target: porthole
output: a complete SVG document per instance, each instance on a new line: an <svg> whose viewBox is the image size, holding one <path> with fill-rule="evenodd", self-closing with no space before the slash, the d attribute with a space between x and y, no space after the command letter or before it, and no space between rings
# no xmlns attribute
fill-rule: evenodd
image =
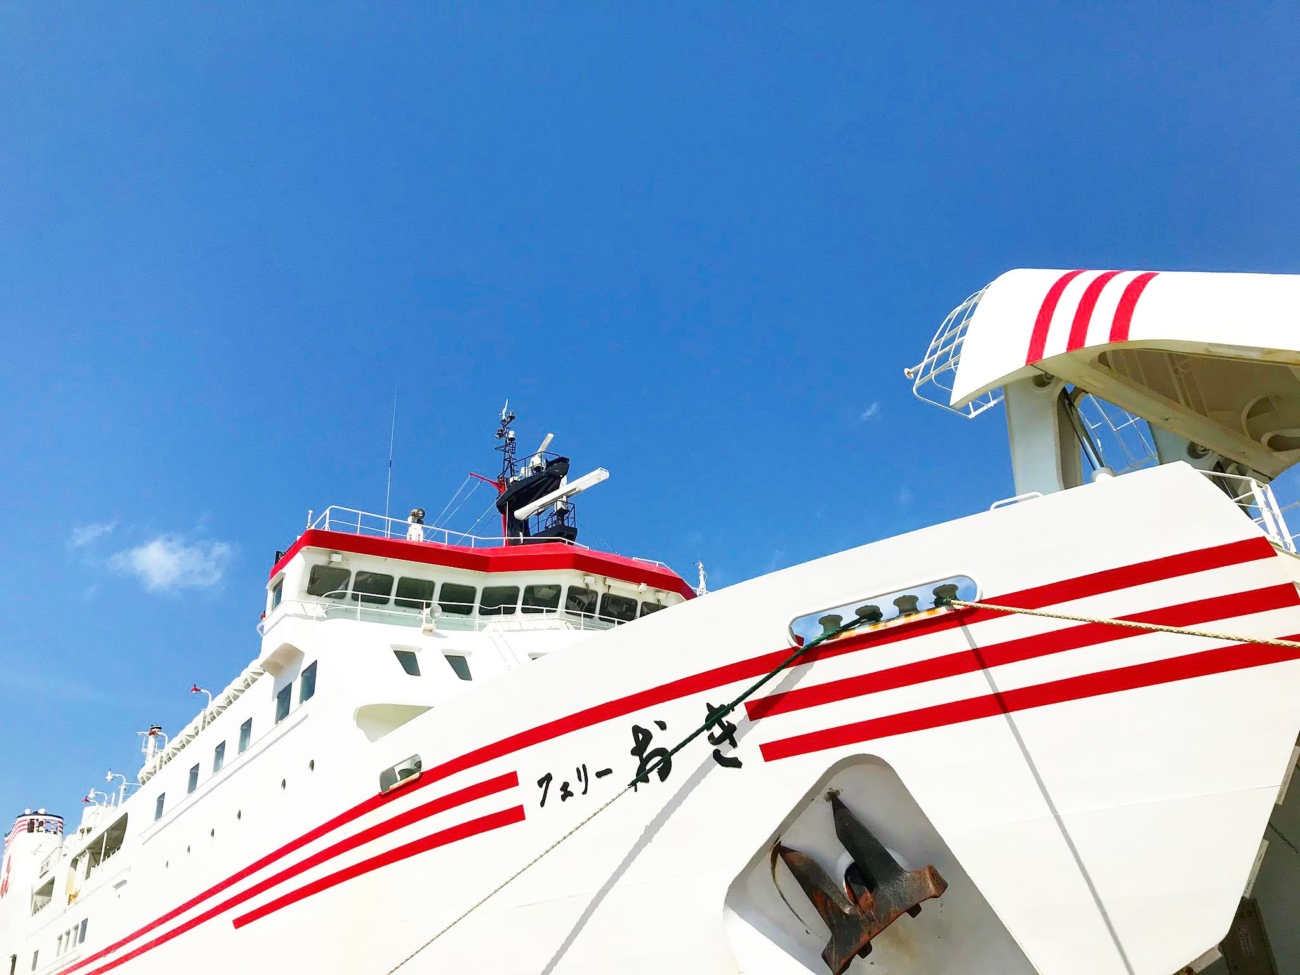
<svg viewBox="0 0 1300 975"><path fill-rule="evenodd" d="M282 779L279 787L283 790L285 790L287 786L287 780Z"/></svg>
<svg viewBox="0 0 1300 975"><path fill-rule="evenodd" d="M211 829L210 830L210 838L214 838L215 836L215 828Z"/></svg>
<svg viewBox="0 0 1300 975"><path fill-rule="evenodd" d="M315 763L314 759L309 761L309 771L314 771L315 767Z"/></svg>
<svg viewBox="0 0 1300 975"><path fill-rule="evenodd" d="M186 851L188 855L191 851L191 847L187 845L187 849Z"/></svg>
<svg viewBox="0 0 1300 975"><path fill-rule="evenodd" d="M170 863L169 860L164 863L165 869L169 868Z"/></svg>
<svg viewBox="0 0 1300 975"><path fill-rule="evenodd" d="M238 810L236 815L236 819L238 820L242 820L242 810Z"/></svg>

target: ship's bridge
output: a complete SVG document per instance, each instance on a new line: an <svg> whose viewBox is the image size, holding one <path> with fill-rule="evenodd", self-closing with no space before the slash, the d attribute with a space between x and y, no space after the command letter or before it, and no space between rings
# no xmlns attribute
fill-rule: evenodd
<svg viewBox="0 0 1300 975"><path fill-rule="evenodd" d="M689 585L663 563L597 551L573 541L557 539L521 544L519 538L475 536L333 505L309 522L305 531L287 551L279 553L269 576L263 634L283 618L348 619L434 630L484 630L607 629L653 613L696 595Z"/></svg>

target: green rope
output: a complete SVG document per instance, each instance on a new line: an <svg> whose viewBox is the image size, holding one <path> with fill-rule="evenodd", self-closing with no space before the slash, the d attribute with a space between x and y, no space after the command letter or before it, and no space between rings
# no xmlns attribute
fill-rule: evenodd
<svg viewBox="0 0 1300 975"><path fill-rule="evenodd" d="M442 928L389 970L385 975L392 975L538 862L579 831L620 798L640 784L647 783L651 774L663 766L692 741L718 725L747 699L787 668L820 644L835 638L871 621L859 617L833 630L826 630L816 638L799 647L772 670L745 690L731 702L712 711L704 723L690 733L664 755L554 842Z"/></svg>

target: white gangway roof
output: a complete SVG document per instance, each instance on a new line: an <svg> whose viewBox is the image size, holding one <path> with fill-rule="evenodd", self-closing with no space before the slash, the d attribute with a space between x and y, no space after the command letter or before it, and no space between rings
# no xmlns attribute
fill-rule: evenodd
<svg viewBox="0 0 1300 975"><path fill-rule="evenodd" d="M927 363L932 373L947 359L947 405L972 415L992 402L990 391L1041 371L1062 378L1131 412L1273 476L1300 459L1300 275L1112 270L1019 269L1006 272L951 314L932 344Z"/></svg>

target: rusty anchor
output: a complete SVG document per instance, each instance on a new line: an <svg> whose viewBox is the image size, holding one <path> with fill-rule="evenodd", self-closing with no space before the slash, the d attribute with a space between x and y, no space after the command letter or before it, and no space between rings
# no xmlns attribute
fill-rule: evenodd
<svg viewBox="0 0 1300 975"><path fill-rule="evenodd" d="M852 813L835 793L830 796L836 836L853 861L844 876L844 888L839 887L812 857L778 843L772 853L782 859L832 934L822 956L834 975L843 975L855 956L865 958L872 949L871 941L904 913L914 917L920 913L922 901L943 895L948 885L933 865L906 872L875 837Z"/></svg>

